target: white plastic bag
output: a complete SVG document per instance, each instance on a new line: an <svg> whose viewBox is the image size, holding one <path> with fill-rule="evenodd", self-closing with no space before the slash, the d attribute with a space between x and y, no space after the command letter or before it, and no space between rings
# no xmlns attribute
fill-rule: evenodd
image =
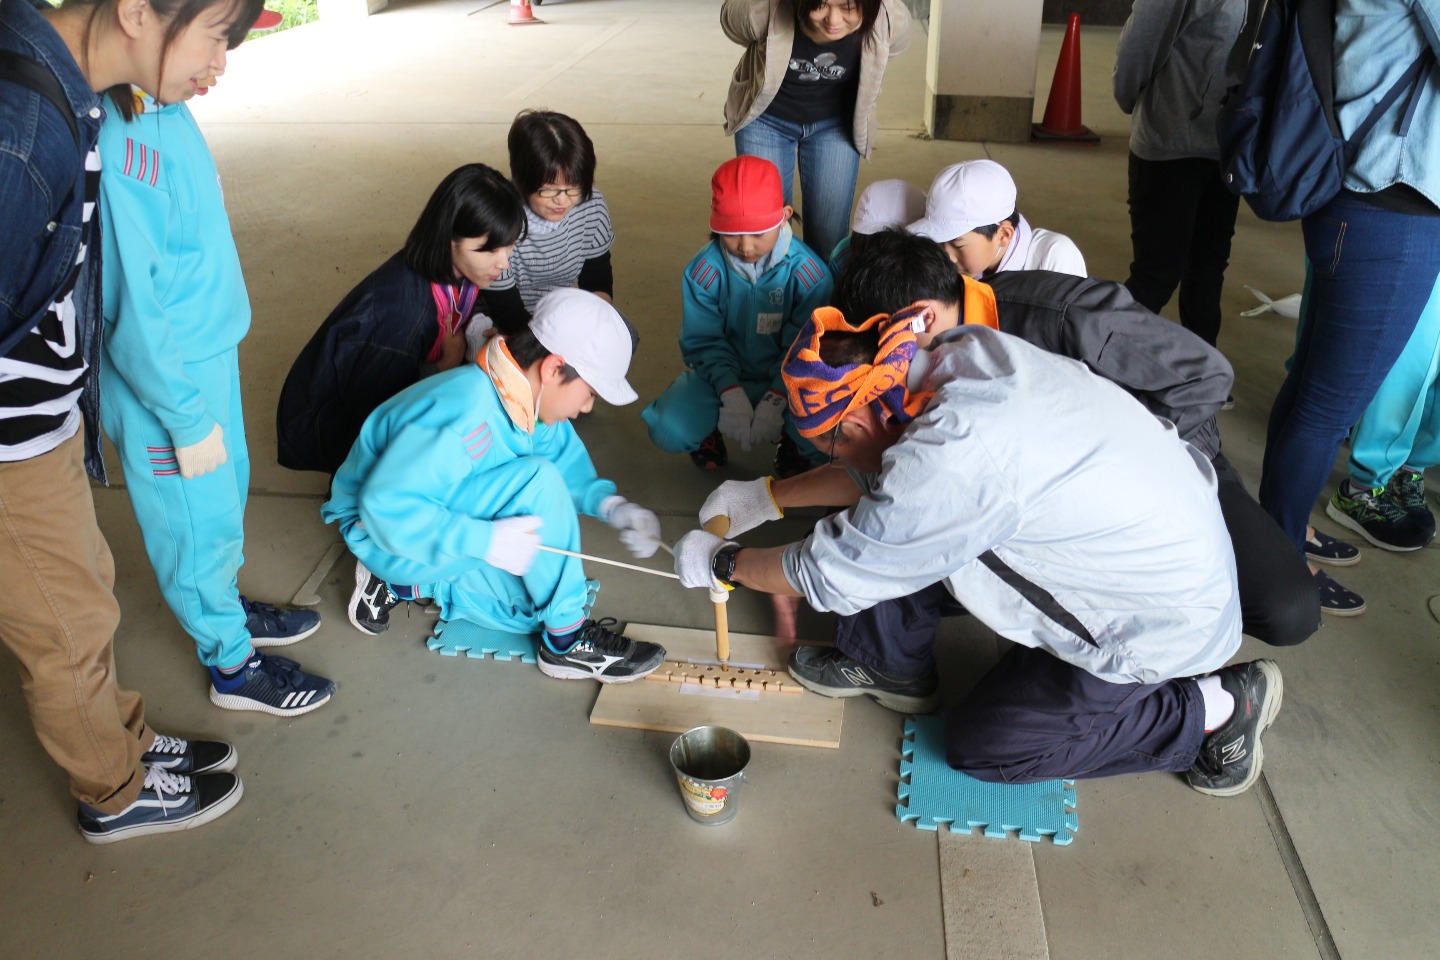
<svg viewBox="0 0 1440 960"><path fill-rule="evenodd" d="M1245 284L1245 289L1252 293L1260 302L1259 306L1241 312L1240 317L1252 317L1267 313L1273 313L1293 320L1299 317L1302 295L1298 293L1292 294L1278 300L1273 300L1264 293Z"/></svg>

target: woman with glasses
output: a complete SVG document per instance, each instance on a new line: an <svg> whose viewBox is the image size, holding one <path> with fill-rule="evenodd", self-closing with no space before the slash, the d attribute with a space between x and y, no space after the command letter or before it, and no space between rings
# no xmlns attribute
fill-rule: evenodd
<svg viewBox="0 0 1440 960"><path fill-rule="evenodd" d="M540 110L523 110L515 119L507 137L512 181L525 201L526 235L516 246L507 269L486 293L487 309L500 333L508 334L526 326L540 298L556 288L576 286L613 303L613 276L610 253L613 237L608 209L602 194L593 187L596 159L593 143L577 121L563 114Z"/></svg>

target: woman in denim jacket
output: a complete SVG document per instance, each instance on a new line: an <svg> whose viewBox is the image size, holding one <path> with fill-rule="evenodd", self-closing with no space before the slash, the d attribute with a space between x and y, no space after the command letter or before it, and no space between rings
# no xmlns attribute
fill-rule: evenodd
<svg viewBox="0 0 1440 960"><path fill-rule="evenodd" d="M1342 133L1349 136L1397 79L1424 54L1430 61L1414 86L1388 110L1361 144L1339 195L1302 221L1306 252L1307 281L1299 335L1289 372L1271 408L1259 500L1302 551L1310 513L1327 481L1346 433L1362 414L1409 339L1440 273L1440 73L1434 69L1435 53L1440 50L1440 0L1336 0L1334 52L1335 104ZM1354 615L1364 610L1364 599L1317 571L1324 610L1333 614Z"/></svg>

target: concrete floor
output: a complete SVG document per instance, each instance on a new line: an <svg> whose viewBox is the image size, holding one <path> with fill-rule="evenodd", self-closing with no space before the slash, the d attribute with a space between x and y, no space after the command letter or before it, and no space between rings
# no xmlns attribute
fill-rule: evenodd
<svg viewBox="0 0 1440 960"><path fill-rule="evenodd" d="M868 701L848 703L840 751L757 744L737 821L708 831L684 816L664 757L671 736L589 726L594 685L556 683L519 664L443 659L423 648L430 618L403 614L383 638L364 637L347 625L348 559L321 585L325 626L293 655L341 683L335 703L295 721L214 709L190 644L160 600L122 490L96 490L97 507L118 562L123 620L116 644L122 680L147 694L151 724L169 733L226 737L238 745L247 795L232 815L195 832L95 848L77 838L63 779L30 734L10 658L0 659L0 756L11 774L0 788L0 957L142 957L951 957L1043 957L993 924L944 926L998 841L918 831L893 816L901 719ZM721 105L737 53L715 26L715 0L552 0L539 10L549 25L516 31L481 0L414 2L358 23L315 24L244 45L218 89L195 107L218 162L255 309L255 325L242 350L254 478L242 590L270 601L291 597L336 537L317 517L325 482L272 464L274 399L291 360L335 301L400 244L433 185L455 165L479 159L504 168L504 133L519 107L543 105L580 117L595 141L616 227L617 301L645 336L631 378L646 403L676 374L680 268L705 240L709 173L732 152L720 129ZM1303 648L1271 651L1249 641L1241 656L1273 655L1286 671L1286 706L1268 737L1264 783L1239 799L1207 799L1166 774L1079 784L1079 831L1072 846L1025 845L1036 880L1000 890L1003 900L1038 896L1051 958L1431 957L1440 938L1436 724L1440 628L1427 610L1436 570L1434 549L1405 557L1372 550L1340 579L1370 600L1364 617L1331 621ZM1107 95L1116 30L1086 30L1084 120L1105 138L1098 148L929 142L920 136L925 43L894 63L885 86L878 148L861 181L901 176L923 186L946 163L989 155L1011 168L1031 222L1070 234L1098 276L1123 279L1129 257L1125 162L1128 124ZM1222 347L1237 367L1236 408L1222 417L1227 453L1252 483L1294 322L1235 316L1253 302L1242 283L1278 297L1299 290L1302 254L1297 225L1260 224L1242 211L1227 291ZM599 468L629 496L660 511L669 536L683 532L714 479L650 448L634 408L599 410L580 425ZM601 615L700 628L711 622L707 598L601 567ZM952 699L997 655L994 638L971 623L946 623L942 670ZM729 605L733 630L767 633L768 603L740 592ZM1060 35L1045 31L1036 112L1044 106ZM586 550L623 557L612 536L590 525ZM764 535L775 542L802 534L804 521L788 519ZM758 454L731 465L729 476L752 476L766 464ZM803 632L823 638L826 619L810 615Z"/></svg>

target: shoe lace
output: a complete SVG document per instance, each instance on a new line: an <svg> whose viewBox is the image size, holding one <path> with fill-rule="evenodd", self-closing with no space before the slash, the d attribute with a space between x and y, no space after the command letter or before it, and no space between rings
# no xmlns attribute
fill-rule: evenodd
<svg viewBox="0 0 1440 960"><path fill-rule="evenodd" d="M608 654L625 655L628 651L630 643L629 639L618 632L608 628L619 624L615 617L607 617L599 620L587 620L580 629L578 639L591 645L593 649Z"/></svg>
<svg viewBox="0 0 1440 960"><path fill-rule="evenodd" d="M184 755L188 748L188 742L183 739L157 734L152 745L147 752L159 754Z"/></svg>
<svg viewBox="0 0 1440 960"><path fill-rule="evenodd" d="M1384 488L1376 488L1372 490L1361 489L1355 492L1351 498L1363 516L1359 518L1362 522L1377 519L1393 524L1406 519L1404 508L1398 504L1390 501L1382 496Z"/></svg>
<svg viewBox="0 0 1440 960"><path fill-rule="evenodd" d="M1392 481L1394 492L1394 498L1402 508L1414 508L1424 505L1424 482L1423 475L1405 470L1396 471Z"/></svg>
<svg viewBox="0 0 1440 960"><path fill-rule="evenodd" d="M183 775L175 774L156 766L147 766L144 784L144 788L152 790L160 795L173 795L190 792L191 781L189 777Z"/></svg>

